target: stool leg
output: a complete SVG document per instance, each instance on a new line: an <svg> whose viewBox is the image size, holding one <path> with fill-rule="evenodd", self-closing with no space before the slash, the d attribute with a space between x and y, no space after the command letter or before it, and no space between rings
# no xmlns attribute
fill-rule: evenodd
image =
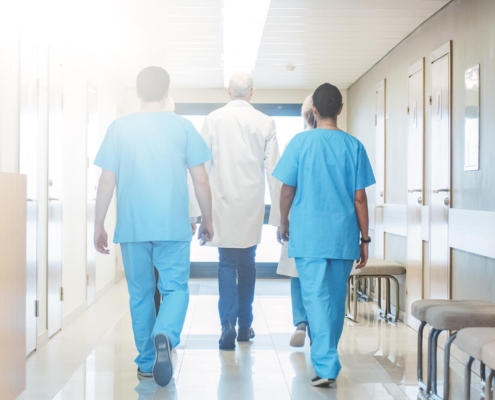
<svg viewBox="0 0 495 400"><path fill-rule="evenodd" d="M354 301L353 320L355 322L357 322L357 317L358 295L358 287L362 277L357 277L355 278L354 287Z"/></svg>
<svg viewBox="0 0 495 400"><path fill-rule="evenodd" d="M448 400L450 393L450 359L451 349L452 343L456 340L457 332L450 336L446 343L445 347L444 356L444 382L443 399Z"/></svg>
<svg viewBox="0 0 495 400"><path fill-rule="evenodd" d="M465 385L464 396L465 400L470 400L470 396L471 376L471 368L474 361L474 357L469 357L466 363L465 368Z"/></svg>
<svg viewBox="0 0 495 400"><path fill-rule="evenodd" d="M399 285L398 280L393 276L388 277L389 283L389 297L390 295L390 280L394 281L396 285L396 297L395 295L396 301L396 309L395 314L393 317L391 314L391 306L390 309L389 313L390 312L389 316L391 320L392 318L394 322L398 322L399 320L399 315L400 311L399 306Z"/></svg>
<svg viewBox="0 0 495 400"><path fill-rule="evenodd" d="M486 381L486 365L482 362L480 362L480 375L482 388L484 388Z"/></svg>
<svg viewBox="0 0 495 400"><path fill-rule="evenodd" d="M377 278L378 293L378 297L377 302L378 300L379 313L381 312L382 306L382 280L381 278Z"/></svg>
<svg viewBox="0 0 495 400"><path fill-rule="evenodd" d="M435 335L436 330L432 328L431 328L428 339L428 353L427 358L428 356L427 363L427 382L426 389L425 389L427 394L431 392L432 384L432 372L433 364L432 366L433 352L433 339Z"/></svg>
<svg viewBox="0 0 495 400"><path fill-rule="evenodd" d="M432 370L431 377L432 381L431 382L431 393L435 396L437 395L438 391L437 387L438 377L438 371L437 373L438 365L438 339L440 335L442 332L442 330L436 330L433 338L432 349L432 367L431 372Z"/></svg>
<svg viewBox="0 0 495 400"><path fill-rule="evenodd" d="M426 389L426 386L423 381L423 335L424 329L426 325L426 321L422 321L418 330L418 347L417 368L418 384L422 389Z"/></svg>
<svg viewBox="0 0 495 400"><path fill-rule="evenodd" d="M348 278L347 285L347 289L346 308L346 312L348 316L350 313L350 309L351 293L350 291L351 285L350 283L353 278L353 276L351 276Z"/></svg>
<svg viewBox="0 0 495 400"><path fill-rule="evenodd" d="M490 374L489 374L485 384L485 400L491 400L492 398L492 388L493 380L495 376L495 370L490 370Z"/></svg>
<svg viewBox="0 0 495 400"><path fill-rule="evenodd" d="M390 280L387 276L386 281L386 305L385 318L387 319L389 314L391 313L391 296L390 291L391 293L390 287L391 285Z"/></svg>

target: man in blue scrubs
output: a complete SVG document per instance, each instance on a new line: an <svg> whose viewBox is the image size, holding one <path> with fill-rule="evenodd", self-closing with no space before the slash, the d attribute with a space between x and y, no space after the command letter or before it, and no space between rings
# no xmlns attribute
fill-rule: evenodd
<svg viewBox="0 0 495 400"><path fill-rule="evenodd" d="M168 73L160 67L148 67L141 71L137 78L137 91L142 103L141 111L114 121L110 126L95 160L95 164L103 169L99 183L96 204L95 231L94 239L96 250L107 255L107 235L104 228L104 221L114 190L117 185L117 223L113 242L121 244L124 266L130 297L130 307L135 341L139 354L136 360L139 378L153 378L161 386L168 385L173 375L171 350L178 345L189 301L188 281L190 272L190 243L192 236L188 210L189 206L187 178L187 168L190 172L203 219L199 232L204 241L211 241L213 234L209 180L204 165L212 156L206 144L192 124L186 119L164 111L170 80ZM159 273L158 286L163 299L157 316L154 301L155 284L154 265Z"/></svg>
<svg viewBox="0 0 495 400"><path fill-rule="evenodd" d="M368 209L365 188L375 183L374 177L368 157L363 145L358 140L337 127L337 117L342 111L342 97L340 91L333 85L326 83L317 88L313 96L313 111L318 128L298 134L291 141L272 175L283 183L280 202L281 222L277 235L280 242L289 241L289 257L295 258L300 281L303 301L308 317L312 341L311 356L316 375L312 382L312 386L327 387L335 381L341 369L337 348L342 333L345 314L346 284L355 260L360 260L357 268L365 267L368 257L368 245L371 240L368 235ZM289 210L291 215L289 229Z"/></svg>

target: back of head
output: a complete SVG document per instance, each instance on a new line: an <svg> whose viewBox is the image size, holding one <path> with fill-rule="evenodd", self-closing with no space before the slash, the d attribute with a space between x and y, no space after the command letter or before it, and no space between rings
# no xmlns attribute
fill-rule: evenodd
<svg viewBox="0 0 495 400"><path fill-rule="evenodd" d="M230 94L233 99L241 99L245 100L249 98L251 94L253 87L253 80L250 74L242 72L236 73L231 76L229 82L229 90Z"/></svg>
<svg viewBox="0 0 495 400"><path fill-rule="evenodd" d="M313 103L319 114L323 118L329 118L336 119L337 116L342 105L342 97L341 93L337 87L328 83L326 83L319 86L316 90L313 95Z"/></svg>
<svg viewBox="0 0 495 400"><path fill-rule="evenodd" d="M170 83L170 77L167 71L161 67L151 66L140 71L137 77L137 91L140 98L145 102L155 102L163 100L169 89Z"/></svg>
<svg viewBox="0 0 495 400"><path fill-rule="evenodd" d="M309 95L305 100L302 105L301 114L305 121L308 128L308 129L315 128L316 128L316 121L313 112L312 108L313 104L313 95Z"/></svg>

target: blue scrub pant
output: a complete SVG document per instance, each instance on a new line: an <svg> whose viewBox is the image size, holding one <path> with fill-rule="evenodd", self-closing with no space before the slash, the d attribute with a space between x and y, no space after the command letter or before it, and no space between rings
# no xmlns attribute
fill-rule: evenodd
<svg viewBox="0 0 495 400"><path fill-rule="evenodd" d="M155 359L154 337L159 333L167 334L172 347L176 347L179 343L189 301L188 281L190 273L190 242L158 241L160 242L145 242L121 243L124 267L130 298L130 307L135 343L139 354L135 361L142 372L151 372ZM154 270L154 265L159 273L158 287L163 299L158 314L156 316L154 297L156 285Z"/></svg>
<svg viewBox="0 0 495 400"><path fill-rule="evenodd" d="M311 329L311 337L312 341L311 352L312 364L317 375L321 378L336 379L341 369L338 353L338 345L343 329L345 314L345 305L347 290L347 281L353 266L353 260L320 259L314 258L295 258L299 276L304 307L308 316L308 322Z"/></svg>
<svg viewBox="0 0 495 400"><path fill-rule="evenodd" d="M301 284L299 278L291 278L291 299L293 319L294 326L296 326L300 323L304 322L307 323L308 321L306 311L304 307L301 290Z"/></svg>
<svg viewBox="0 0 495 400"><path fill-rule="evenodd" d="M219 248L219 267L218 271L219 291L220 296L218 305L221 323L224 326L229 323L235 326L238 321L239 328L250 328L253 321L252 305L254 300L255 285L256 277L255 259L257 246L247 248Z"/></svg>

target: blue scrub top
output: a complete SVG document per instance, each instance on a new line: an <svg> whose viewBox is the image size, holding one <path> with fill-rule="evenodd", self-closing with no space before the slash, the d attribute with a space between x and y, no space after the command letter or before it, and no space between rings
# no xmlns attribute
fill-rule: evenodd
<svg viewBox="0 0 495 400"><path fill-rule="evenodd" d="M190 241L192 236L188 213L189 203L187 180L187 169L209 161L212 157L210 150L190 121L174 114L163 112L138 112L114 121L109 128L93 164L115 173L117 181L117 222L114 238L114 243L153 241Z"/></svg>
<svg viewBox="0 0 495 400"><path fill-rule="evenodd" d="M373 172L365 149L361 142L347 133L339 130L313 129L298 134L291 140L272 175L285 184L297 187L291 210L290 220L289 258L299 257L356 260L360 259L360 233L354 204L355 192L375 183Z"/></svg>

